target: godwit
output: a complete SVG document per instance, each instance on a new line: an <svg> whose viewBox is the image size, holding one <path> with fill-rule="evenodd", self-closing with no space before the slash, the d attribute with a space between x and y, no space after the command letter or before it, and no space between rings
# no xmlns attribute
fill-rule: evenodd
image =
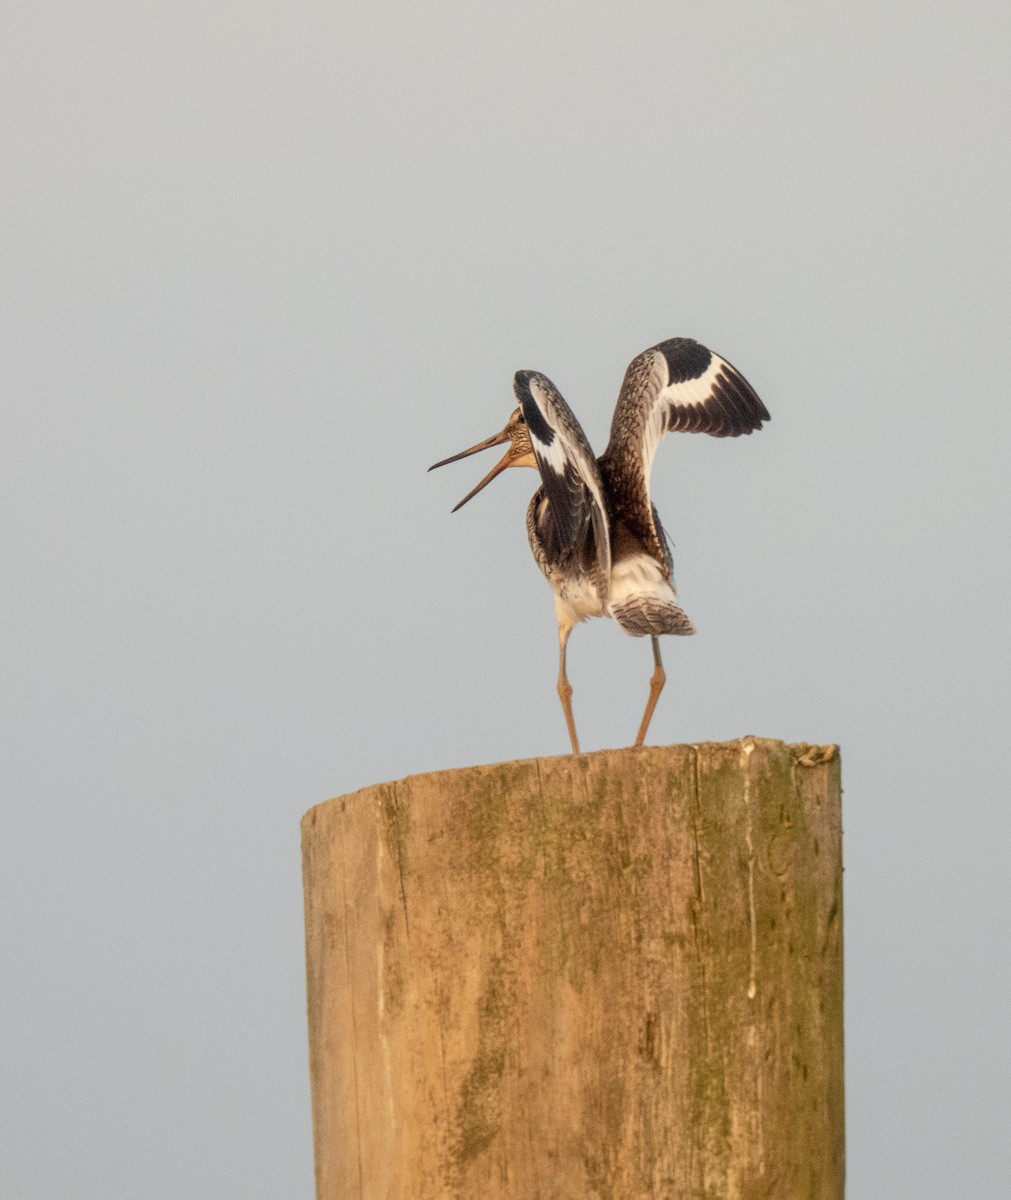
<svg viewBox="0 0 1011 1200"><path fill-rule="evenodd" d="M527 509L527 532L534 558L554 591L560 650L558 689L574 754L579 749L566 670L566 645L574 625L591 617L610 616L631 636L651 636L654 662L649 696L634 745L642 745L665 679L657 636L693 634L694 625L676 601L670 545L649 491L652 462L660 439L668 431L702 432L719 437L748 435L770 417L753 388L732 365L691 338L672 338L640 354L628 365L615 409L607 449L596 459L583 431L564 399L548 378L536 371L518 371L513 380L518 406L501 432L432 466L432 470L498 444L509 443L507 453L453 511L459 509L507 467L537 467L542 480Z"/></svg>

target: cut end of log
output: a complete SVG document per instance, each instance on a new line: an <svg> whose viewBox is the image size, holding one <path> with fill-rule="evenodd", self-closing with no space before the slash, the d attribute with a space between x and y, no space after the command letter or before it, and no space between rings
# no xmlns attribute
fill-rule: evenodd
<svg viewBox="0 0 1011 1200"><path fill-rule="evenodd" d="M610 759L622 755L637 756L697 751L706 752L710 747L724 749L738 747L743 754L753 746L785 747L801 766L813 766L839 759L840 749L838 744L785 743L778 739L763 738L756 735L746 735L741 738L726 742L673 744L665 746L647 746L610 749L529 759L513 760L464 768L450 768L421 775L409 775L398 781L371 786L361 791L369 791L374 787L406 786L411 780L453 776L462 771L490 771L538 763L545 764L575 760L587 761L605 757ZM360 793L355 792L324 801L308 810L302 818L302 830L313 823L317 813L328 805L347 802Z"/></svg>

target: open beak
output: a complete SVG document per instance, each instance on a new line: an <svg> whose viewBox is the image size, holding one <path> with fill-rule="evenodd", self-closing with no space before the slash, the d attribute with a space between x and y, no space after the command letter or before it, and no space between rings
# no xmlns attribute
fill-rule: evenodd
<svg viewBox="0 0 1011 1200"><path fill-rule="evenodd" d="M484 488L500 473L509 465L512 448L509 437L504 430L470 448L434 464L428 470L432 470L464 458L496 445L510 442L510 448L503 457L491 470L451 511L455 512Z"/></svg>

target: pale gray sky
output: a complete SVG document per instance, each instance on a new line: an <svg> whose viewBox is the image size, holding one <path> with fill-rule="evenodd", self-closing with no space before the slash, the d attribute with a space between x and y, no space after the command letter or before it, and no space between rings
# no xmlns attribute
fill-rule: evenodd
<svg viewBox="0 0 1011 1200"><path fill-rule="evenodd" d="M1011 829L1003 753L1009 729L1008 383L1011 16L1006 4L578 3L52 3L10 4L0 21L2 434L0 485L3 711L0 865L0 1193L15 1200L310 1198L312 1188L298 838L300 814L323 797L415 771L565 751L550 593L528 553L522 519L536 477L512 471L454 517L448 511L490 465L476 459L426 477L427 465L496 431L510 412L512 371L535 367L553 378L601 450L622 372L635 353L672 334L696 336L740 366L771 410L773 423L752 439L667 438L657 457L653 493L675 545L680 596L700 635L664 643L669 682L650 732L655 743L762 735L842 744L845 786L849 1195L860 1200L1004 1200L1011 1192L1011 904L1007 868ZM651 668L648 645L598 621L574 632L568 661L584 748L627 744L635 734Z"/></svg>

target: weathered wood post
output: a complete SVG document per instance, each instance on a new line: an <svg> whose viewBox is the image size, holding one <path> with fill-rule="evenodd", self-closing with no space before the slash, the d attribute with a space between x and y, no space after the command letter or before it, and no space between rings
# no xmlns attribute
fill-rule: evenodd
<svg viewBox="0 0 1011 1200"><path fill-rule="evenodd" d="M750 738L730 743L610 751L441 772L365 789L314 807L303 820L310 1055L318 1200L738 1200L840 1200L843 1194L843 1087L840 779L838 750Z"/></svg>

